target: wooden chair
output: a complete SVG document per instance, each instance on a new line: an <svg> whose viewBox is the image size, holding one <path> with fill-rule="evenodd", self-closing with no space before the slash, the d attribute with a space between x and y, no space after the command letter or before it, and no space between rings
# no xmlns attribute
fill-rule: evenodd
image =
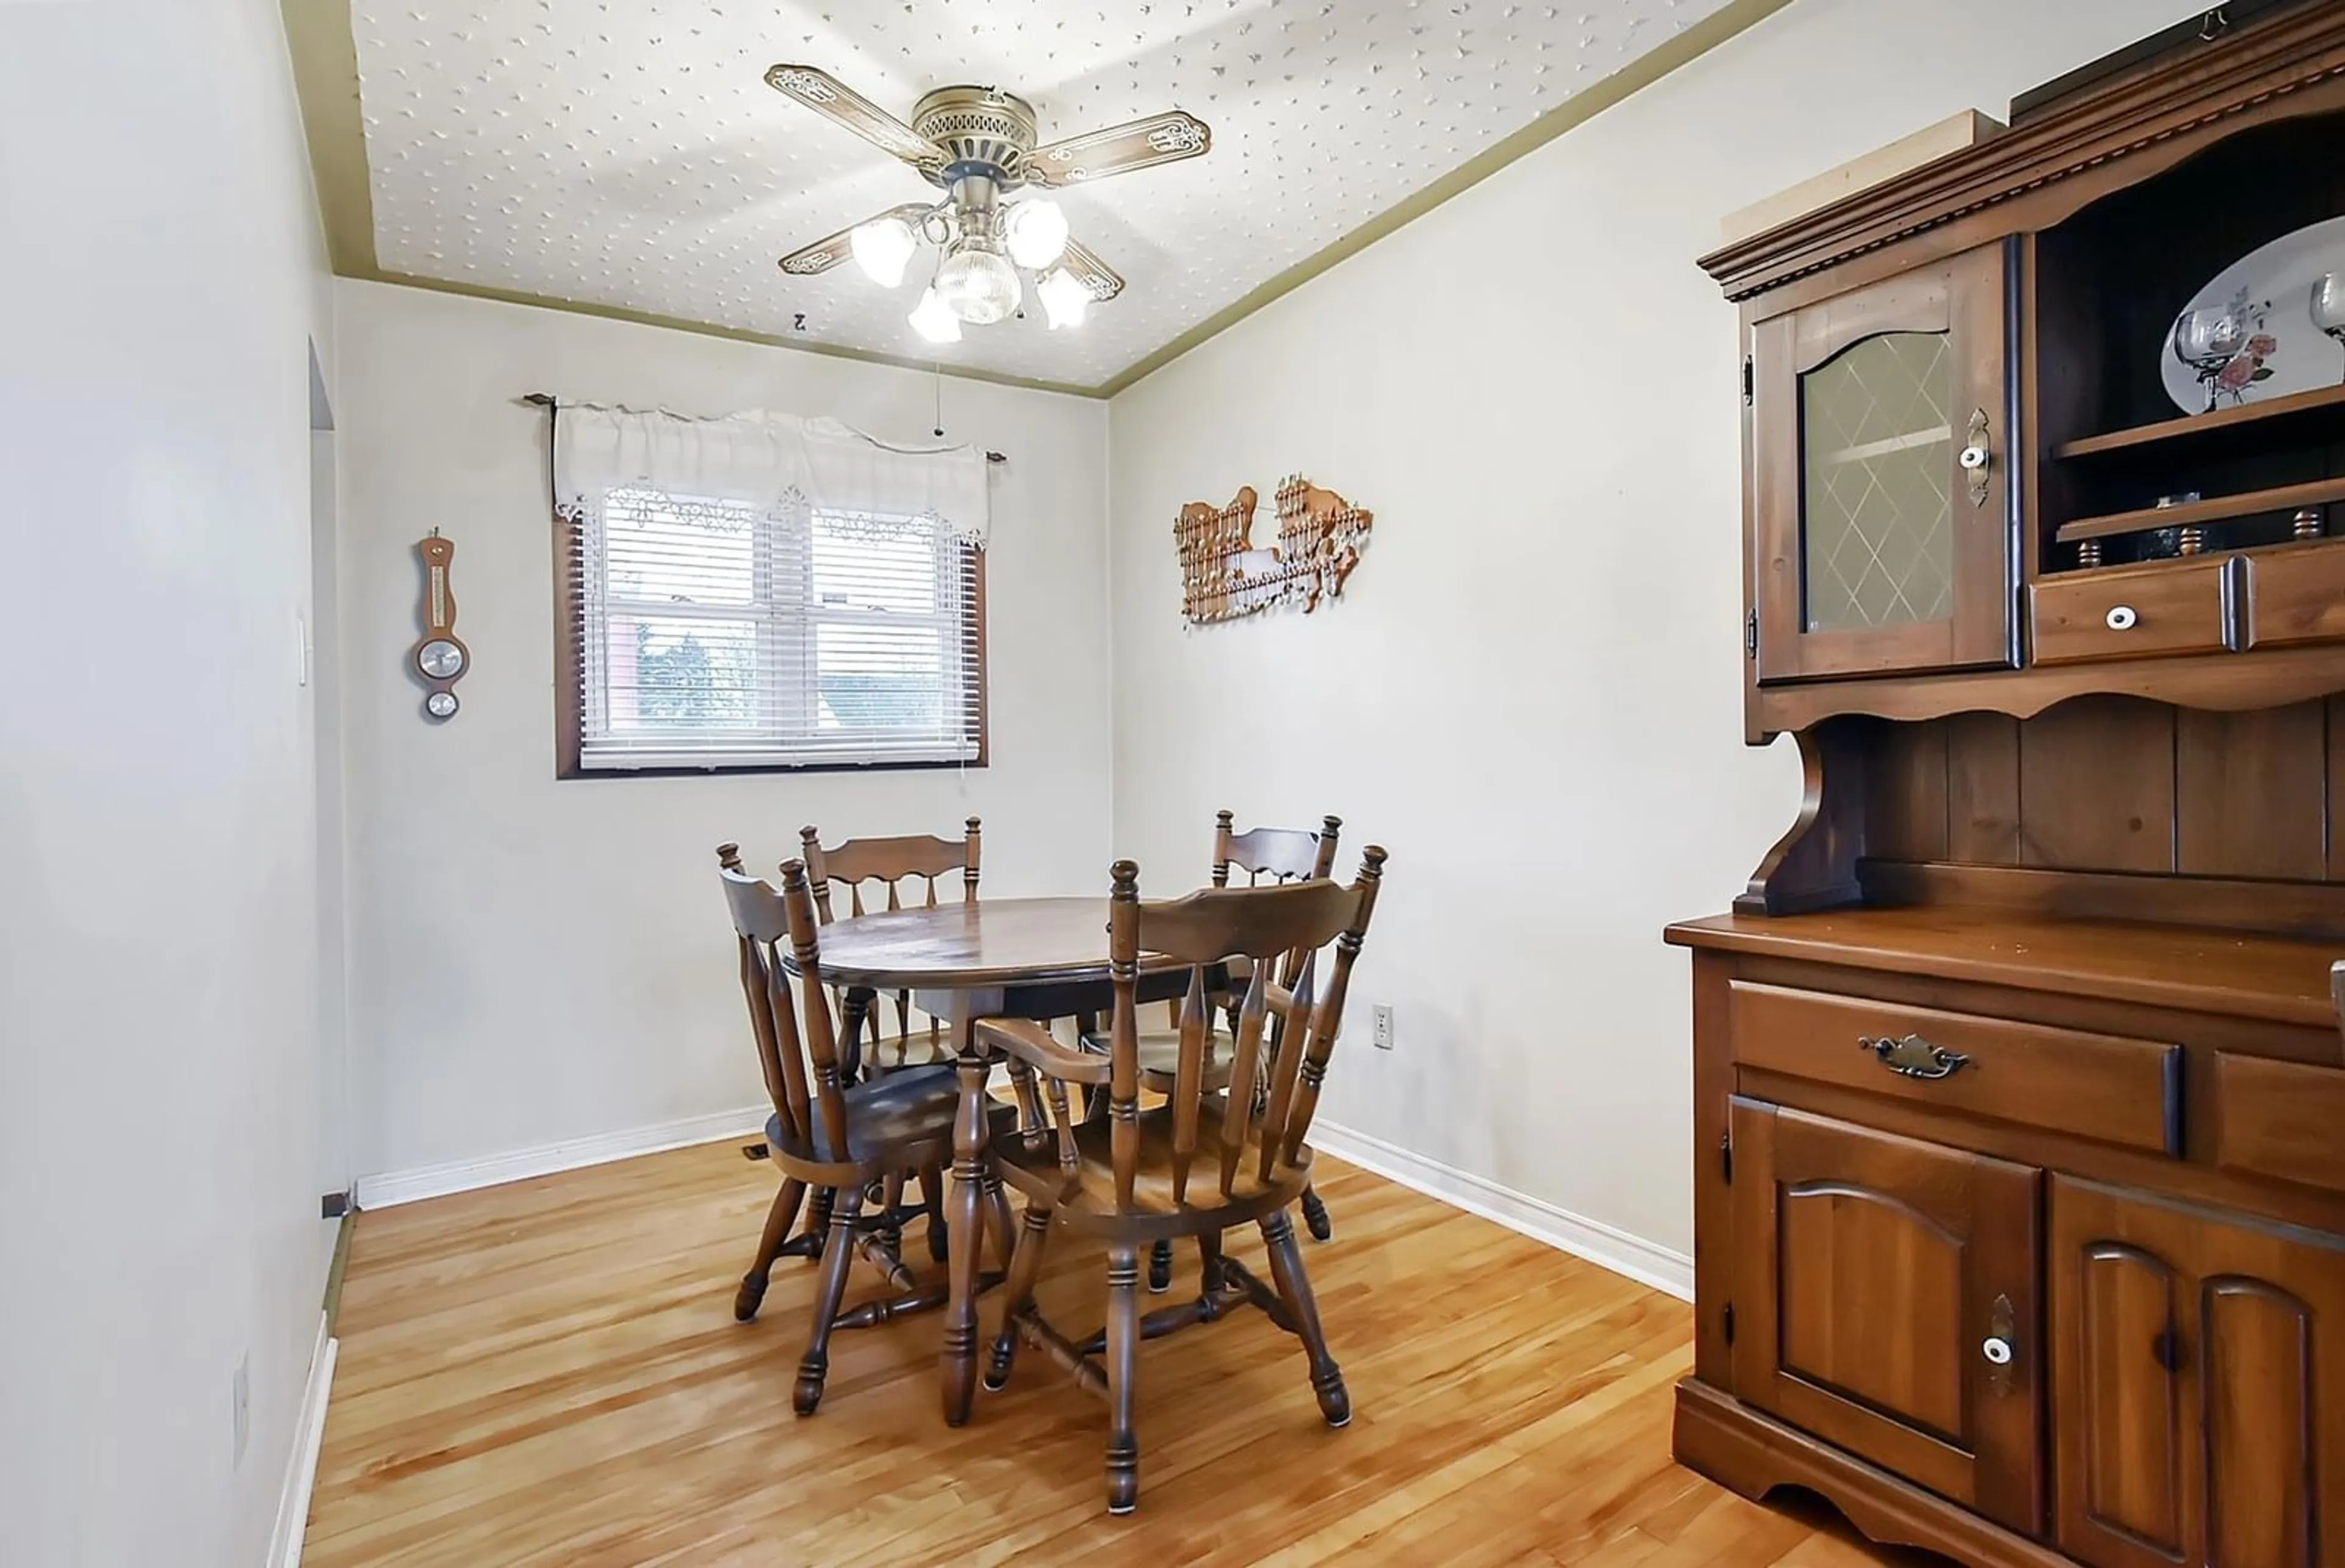
<svg viewBox="0 0 2345 1568"><path fill-rule="evenodd" d="M903 909L902 885L916 878L924 883L922 908L937 907L938 878L959 872L964 903L978 902L981 836L980 817L966 818L964 839L956 842L929 835L903 835L851 839L825 848L814 825L801 828L802 851L821 923L833 920L832 887L847 886L850 916L867 914L864 885L875 882L885 887L885 911ZM894 998L898 1027L895 1067L910 1065L910 996L899 992ZM876 1008L869 1011L870 1067L876 1071L887 1071ZM865 997L857 996L845 1010L853 1024L853 1055L860 1058ZM930 1019L926 1062L948 1058L939 1024Z"/></svg>
<svg viewBox="0 0 2345 1568"><path fill-rule="evenodd" d="M1244 874L1243 885L1256 886L1330 877L1342 824L1339 816L1326 815L1319 831L1261 826L1240 834L1233 829L1233 812L1218 811L1211 880L1215 888L1231 885L1233 872ZM1142 1033L1139 1057L1142 1088L1158 1096L1170 1093L1179 1047L1177 1003L1169 1029ZM1206 1037L1208 1088L1219 1090L1225 1081L1228 1058L1235 1030L1234 1017ZM1306 1229L1316 1241L1332 1239L1332 1220L1315 1189L1305 1187L1301 1206ZM1286 987L1307 986L1313 949L1282 955L1273 981ZM1152 1294L1169 1290L1173 1262L1170 1240L1160 1240L1152 1249L1147 1277ZM1104 1052L1108 1041L1093 1019L1081 1021L1084 1047ZM1242 965L1232 968L1233 987L1242 986L1247 977ZM1274 1034L1268 1046L1274 1056L1282 1042Z"/></svg>
<svg viewBox="0 0 2345 1568"><path fill-rule="evenodd" d="M1005 1179L1029 1199L985 1381L994 1391L1005 1386L1020 1340L1041 1349L1112 1406L1106 1468L1110 1512L1129 1512L1137 1502L1138 1446L1133 1421L1137 1343L1250 1302L1303 1341L1323 1418L1336 1428L1350 1421L1348 1395L1327 1347L1288 1212L1309 1183L1313 1154L1305 1140L1340 1024L1348 980L1368 926L1386 855L1372 845L1351 886L1323 880L1260 887L1206 889L1172 902L1142 904L1135 865L1115 865L1108 943L1114 1006L1106 1055L1068 1048L1040 1024L999 1018L977 1025L980 1039L1043 1077L1052 1126L996 1138L993 1156ZM1059 1229L1103 1240L1108 1251L1109 1312L1104 1332L1081 1343L1059 1332L1036 1309L1033 1292L1049 1240ZM1172 1089L1163 1106L1142 1113L1137 986L1143 952L1192 966ZM1203 1259L1199 1296L1141 1317L1137 1306L1142 1248L1182 1236L1196 1238ZM1252 960L1223 1093L1207 1088L1208 967L1233 956ZM1325 990L1313 1004L1273 981L1281 955L1336 946ZM1260 1226L1274 1282L1267 1286L1221 1249L1223 1232L1245 1222ZM1103 1121L1070 1113L1067 1086L1105 1087L1109 1113ZM1264 1046L1274 1019L1287 1046L1274 1055Z"/></svg>
<svg viewBox="0 0 2345 1568"><path fill-rule="evenodd" d="M784 1179L766 1221L756 1259L736 1294L736 1318L749 1320L763 1299L771 1268L808 1191L828 1214L810 1338L799 1367L793 1401L798 1415L813 1414L821 1398L832 1330L877 1324L947 1300L944 1282L922 1289L898 1258L900 1215L890 1209L865 1218L866 1190L918 1171L929 1195L932 1247L941 1247L942 1168L949 1161L959 1089L950 1067L916 1067L855 1083L846 1077L820 964L816 904L805 865L795 859L782 865L783 891L732 868L719 867L738 940L740 977L774 1113L766 1127L766 1145ZM840 1312L849 1260L858 1252L874 1265L898 1294ZM795 982L785 966L780 946L787 939L798 970Z"/></svg>

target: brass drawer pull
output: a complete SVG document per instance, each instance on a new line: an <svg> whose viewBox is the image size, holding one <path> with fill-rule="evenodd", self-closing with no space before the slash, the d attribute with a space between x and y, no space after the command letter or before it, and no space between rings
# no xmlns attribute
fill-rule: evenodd
<svg viewBox="0 0 2345 1568"><path fill-rule="evenodd" d="M1915 1034L1898 1038L1860 1037L1860 1047L1873 1053L1890 1070L1911 1078L1932 1080L1946 1078L1970 1063L1970 1057L1931 1043Z"/></svg>

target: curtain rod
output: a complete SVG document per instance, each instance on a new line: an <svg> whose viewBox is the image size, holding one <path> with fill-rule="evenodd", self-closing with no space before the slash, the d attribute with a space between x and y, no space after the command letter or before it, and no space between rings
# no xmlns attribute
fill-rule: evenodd
<svg viewBox="0 0 2345 1568"><path fill-rule="evenodd" d="M551 410L558 409L560 405L553 395L541 392L533 392L523 397L520 401L545 408ZM990 464L1000 464L1008 461L1004 453L988 449L983 455Z"/></svg>

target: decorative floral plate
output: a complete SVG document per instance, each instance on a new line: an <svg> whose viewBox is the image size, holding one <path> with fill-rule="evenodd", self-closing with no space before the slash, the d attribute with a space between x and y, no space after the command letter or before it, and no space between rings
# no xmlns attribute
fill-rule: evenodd
<svg viewBox="0 0 2345 1568"><path fill-rule="evenodd" d="M2314 280L2324 273L2345 270L2345 217L2312 224L2271 241L2227 268L2193 296L2185 309L2228 308L2247 317L2247 342L2214 377L2218 406L2232 406L2336 385L2345 379L2345 349L2312 323L2309 295ZM2208 408L2208 389L2197 372L2177 357L2171 326L2158 349L2163 385L2185 413L2199 413Z"/></svg>

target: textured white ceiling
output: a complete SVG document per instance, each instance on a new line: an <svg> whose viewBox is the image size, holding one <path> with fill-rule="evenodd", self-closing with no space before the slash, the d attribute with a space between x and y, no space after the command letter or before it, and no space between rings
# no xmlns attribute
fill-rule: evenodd
<svg viewBox="0 0 2345 1568"><path fill-rule="evenodd" d="M380 265L384 270L794 337L862 349L1061 382L1095 385L1725 4L1726 0L833 0L817 5L699 0L356 0L353 19ZM924 272L890 294L850 265L815 278L786 278L774 264L784 252L931 190L912 170L766 87L762 72L782 60L820 66L901 117L925 90L962 81L999 86L1033 102L1045 141L1177 106L1208 121L1215 142L1205 157L1059 193L1075 232L1130 284L1077 330L1047 332L1040 310L931 349L905 323Z"/></svg>

